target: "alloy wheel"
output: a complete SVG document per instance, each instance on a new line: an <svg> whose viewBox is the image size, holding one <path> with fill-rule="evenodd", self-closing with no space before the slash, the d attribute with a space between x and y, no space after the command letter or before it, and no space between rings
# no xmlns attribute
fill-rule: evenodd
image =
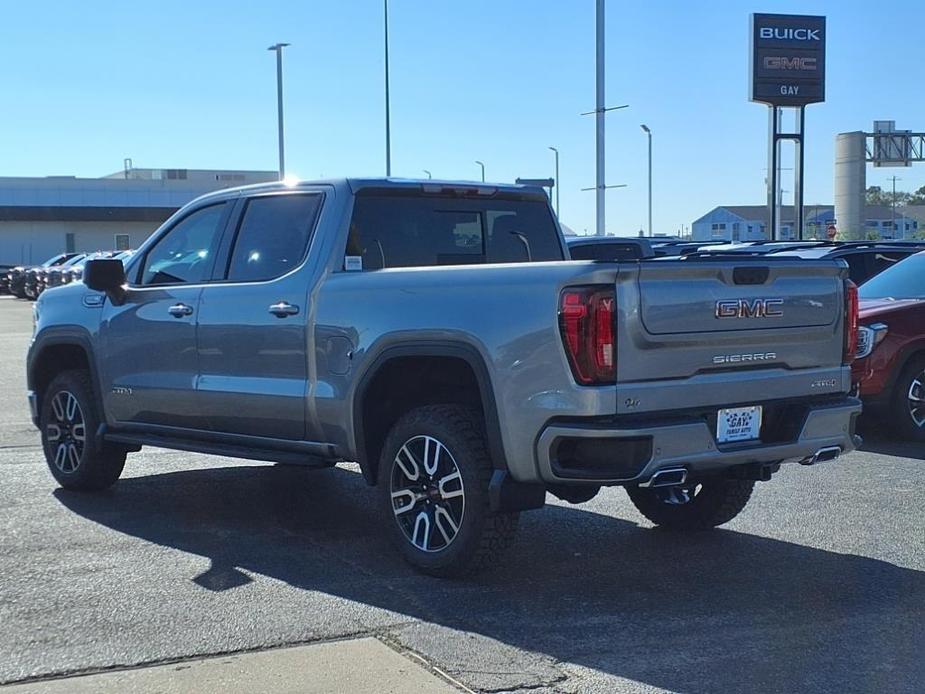
<svg viewBox="0 0 925 694"><path fill-rule="evenodd" d="M448 548L458 534L465 510L465 492L461 475L453 455L443 443L433 437L421 435L407 440L399 449L393 461L390 484L393 515L406 539L416 548L425 552L437 552Z"/></svg>
<svg viewBox="0 0 925 694"><path fill-rule="evenodd" d="M907 401L910 416L917 427L922 428L925 424L925 372L922 372L913 378L907 393Z"/></svg>
<svg viewBox="0 0 925 694"><path fill-rule="evenodd" d="M58 391L51 401L51 420L46 424L45 435L48 448L53 454L53 463L58 470L65 473L74 473L79 466L84 450L86 440L85 419L78 400L70 391Z"/></svg>

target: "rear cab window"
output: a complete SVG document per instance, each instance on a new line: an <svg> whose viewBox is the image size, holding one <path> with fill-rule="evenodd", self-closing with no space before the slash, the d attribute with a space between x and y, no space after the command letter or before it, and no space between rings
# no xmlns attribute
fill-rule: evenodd
<svg viewBox="0 0 925 694"><path fill-rule="evenodd" d="M315 193L294 193L261 196L248 199L235 237L226 272L228 281L248 282L271 280L286 274L300 265L306 254L322 199L322 195Z"/></svg>
<svg viewBox="0 0 925 694"><path fill-rule="evenodd" d="M423 194L360 193L355 200L345 256L345 268L353 270L500 263L556 261L565 259L557 228L546 201L513 196L479 199Z"/></svg>

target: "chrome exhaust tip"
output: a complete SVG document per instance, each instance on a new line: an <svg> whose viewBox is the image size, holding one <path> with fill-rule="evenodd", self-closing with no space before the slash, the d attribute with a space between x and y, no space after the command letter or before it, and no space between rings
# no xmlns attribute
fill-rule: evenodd
<svg viewBox="0 0 925 694"><path fill-rule="evenodd" d="M801 465L813 465L817 463L830 461L839 457L842 450L840 446L830 446L819 449L811 456L799 461Z"/></svg>
<svg viewBox="0 0 925 694"><path fill-rule="evenodd" d="M669 468L656 471L648 481L639 484L639 487L650 488L664 487L680 485L686 483L688 471L684 468Z"/></svg>

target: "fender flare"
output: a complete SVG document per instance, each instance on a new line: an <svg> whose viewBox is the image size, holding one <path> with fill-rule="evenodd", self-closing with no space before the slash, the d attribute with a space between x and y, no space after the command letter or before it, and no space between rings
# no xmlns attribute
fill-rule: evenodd
<svg viewBox="0 0 925 694"><path fill-rule="evenodd" d="M93 388L93 394L101 415L104 415L98 370L95 353L91 337L84 327L68 325L46 328L37 335L29 350L27 360L27 388L35 393L40 402L42 394L35 391L36 378L35 367L40 357L49 348L59 346L71 346L81 348L86 355L89 367L91 384ZM40 410L40 404L36 408Z"/></svg>
<svg viewBox="0 0 925 694"><path fill-rule="evenodd" d="M364 438L363 405L368 387L383 367L392 359L404 357L445 357L461 359L469 365L475 375L485 419L485 425L489 451L493 467L497 470L507 471L498 411L489 373L483 357L475 347L464 342L449 340L404 340L398 344L386 345L373 357L357 382L351 405L355 451L364 477L369 484L375 484L378 461L370 461L365 450Z"/></svg>

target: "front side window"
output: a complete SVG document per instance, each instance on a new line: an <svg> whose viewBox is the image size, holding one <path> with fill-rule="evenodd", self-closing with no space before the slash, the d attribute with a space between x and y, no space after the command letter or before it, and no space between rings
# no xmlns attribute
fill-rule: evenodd
<svg viewBox="0 0 925 694"><path fill-rule="evenodd" d="M234 281L265 281L284 275L299 265L305 255L321 200L321 195L290 194L254 198L248 201L239 229L229 263L227 278Z"/></svg>
<svg viewBox="0 0 925 694"><path fill-rule="evenodd" d="M226 202L199 209L185 217L156 242L147 254L141 273L141 285L178 284L190 284L202 282L208 279L214 251L221 233L225 214Z"/></svg>
<svg viewBox="0 0 925 694"><path fill-rule="evenodd" d="M346 251L348 269L371 269L562 260L564 256L554 221L545 202L519 199L496 199L483 201L434 196L360 195L356 199Z"/></svg>

